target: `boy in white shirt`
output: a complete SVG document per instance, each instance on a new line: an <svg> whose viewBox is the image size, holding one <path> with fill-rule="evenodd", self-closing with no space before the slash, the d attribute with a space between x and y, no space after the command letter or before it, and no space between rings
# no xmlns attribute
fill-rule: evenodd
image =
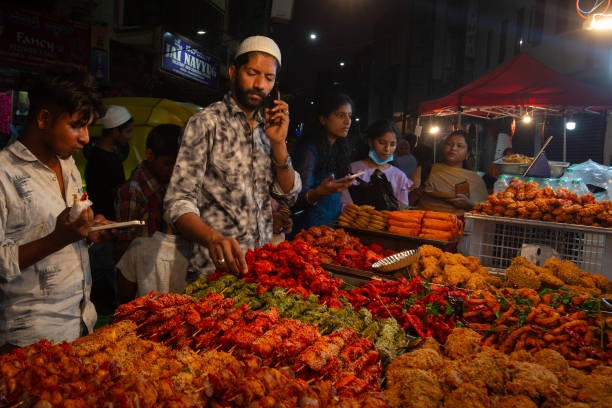
<svg viewBox="0 0 612 408"><path fill-rule="evenodd" d="M150 237L139 237L134 239L116 265L118 299L120 303L125 303L137 297L146 295L153 290L159 293L182 293L187 283L187 271L192 249L192 243L180 235L174 235L170 228L166 227L165 232L157 231Z"/></svg>

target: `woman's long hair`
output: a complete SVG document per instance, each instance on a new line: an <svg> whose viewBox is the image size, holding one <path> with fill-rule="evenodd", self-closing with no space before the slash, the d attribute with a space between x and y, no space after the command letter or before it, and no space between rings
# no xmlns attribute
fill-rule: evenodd
<svg viewBox="0 0 612 408"><path fill-rule="evenodd" d="M328 140L325 129L320 123L318 118L321 116L328 116L342 106L348 104L354 109L354 104L351 98L346 94L338 90L331 90L324 94L316 106L316 115L315 122L318 127L310 132L305 132L304 137L309 141L315 145L319 153L319 163L315 171L315 177L320 178L327 177L328 174L333 173L337 178L342 177L350 172L350 166L352 151L347 138L339 138L331 145Z"/></svg>

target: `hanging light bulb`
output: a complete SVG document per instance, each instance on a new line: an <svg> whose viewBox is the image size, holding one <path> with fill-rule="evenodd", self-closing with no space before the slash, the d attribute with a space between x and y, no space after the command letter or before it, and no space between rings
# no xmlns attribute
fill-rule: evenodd
<svg viewBox="0 0 612 408"><path fill-rule="evenodd" d="M439 126L436 125L432 125L429 130L430 134L434 134L434 135L439 133Z"/></svg>
<svg viewBox="0 0 612 408"><path fill-rule="evenodd" d="M532 120L532 117L528 114L530 113L526 112L525 113L522 118L523 123L530 124Z"/></svg>
<svg viewBox="0 0 612 408"><path fill-rule="evenodd" d="M566 122L566 129L569 130L574 130L576 127L576 123L573 118L574 117L570 117Z"/></svg>

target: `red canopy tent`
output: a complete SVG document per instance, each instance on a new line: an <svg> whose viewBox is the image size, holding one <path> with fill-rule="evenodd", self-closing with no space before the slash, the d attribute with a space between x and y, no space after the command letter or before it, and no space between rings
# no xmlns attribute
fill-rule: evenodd
<svg viewBox="0 0 612 408"><path fill-rule="evenodd" d="M423 102L419 106L419 115L445 116L458 114L492 119L510 116L518 117L526 109L543 109L552 113L565 114L580 111L602 111L612 106L612 92L605 92L591 85L583 83L549 68L528 54L522 53L480 78L460 88L448 95L440 98Z"/></svg>

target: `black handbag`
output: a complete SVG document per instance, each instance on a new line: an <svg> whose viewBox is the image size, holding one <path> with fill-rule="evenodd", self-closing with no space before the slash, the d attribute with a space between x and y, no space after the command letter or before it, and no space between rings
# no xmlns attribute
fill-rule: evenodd
<svg viewBox="0 0 612 408"><path fill-rule="evenodd" d="M359 178L355 179L359 182L349 187L349 192L353 201L357 205L371 205L377 210L399 210L399 202L395 195L391 184L383 172L378 169L372 174L369 183Z"/></svg>

